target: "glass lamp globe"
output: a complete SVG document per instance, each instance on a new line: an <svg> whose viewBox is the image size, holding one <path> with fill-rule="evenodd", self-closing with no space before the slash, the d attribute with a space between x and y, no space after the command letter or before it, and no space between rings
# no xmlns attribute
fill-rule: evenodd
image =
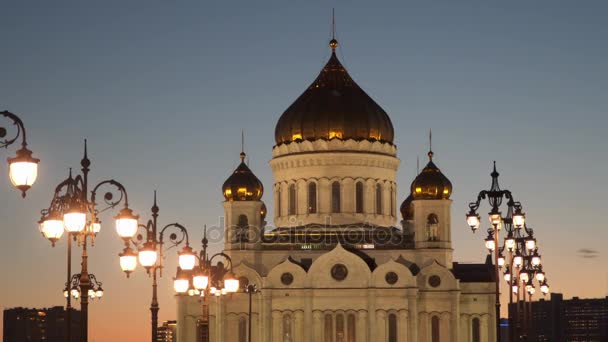
<svg viewBox="0 0 608 342"><path fill-rule="evenodd" d="M158 257L158 254L152 242L146 242L141 250L140 250L138 255L140 264L147 269L148 269L155 265Z"/></svg>
<svg viewBox="0 0 608 342"><path fill-rule="evenodd" d="M519 268L522 264L523 262L523 258L518 252L518 254L514 256L513 261L514 265Z"/></svg>
<svg viewBox="0 0 608 342"><path fill-rule="evenodd" d="M55 245L55 242L59 240L63 234L64 230L64 226L63 221L58 213L52 212L42 221L38 224L41 232L46 239L50 240L53 246Z"/></svg>
<svg viewBox="0 0 608 342"><path fill-rule="evenodd" d="M530 237L526 239L525 242L526 249L529 251L533 251L536 247L536 241L534 238Z"/></svg>
<svg viewBox="0 0 608 342"><path fill-rule="evenodd" d="M63 222L66 230L71 233L77 233L83 231L86 225L86 212L76 207L68 210L63 216Z"/></svg>
<svg viewBox="0 0 608 342"><path fill-rule="evenodd" d="M174 289L176 293L181 293L179 294L185 293L187 292L189 287L189 283L187 279L174 279Z"/></svg>
<svg viewBox="0 0 608 342"><path fill-rule="evenodd" d="M136 233L138 228L138 222L139 216L133 214L132 210L126 207L120 211L118 215L113 218L116 220L116 230L119 236L124 239L129 239L133 237Z"/></svg>
<svg viewBox="0 0 608 342"><path fill-rule="evenodd" d="M473 212L469 212L471 213L467 214L467 223L471 228L474 231L479 228L480 222L479 217L480 216Z"/></svg>
<svg viewBox="0 0 608 342"><path fill-rule="evenodd" d="M32 152L24 147L16 152L16 157L8 159L9 167L9 177L13 186L22 191L22 195L24 198L26 192L33 184L37 178L37 167L40 160L32 157Z"/></svg>
<svg viewBox="0 0 608 342"><path fill-rule="evenodd" d="M535 267L536 267L540 266L541 262L541 259L539 255L538 254L534 254L531 260L531 264Z"/></svg>
<svg viewBox="0 0 608 342"><path fill-rule="evenodd" d="M524 226L525 220L525 214L520 211L522 210L518 208L512 216L513 224L516 228L521 228Z"/></svg>
<svg viewBox="0 0 608 342"><path fill-rule="evenodd" d="M209 280L208 276L205 275L199 267L195 272L194 276L193 277L193 287L199 290L205 290L208 285Z"/></svg>
<svg viewBox="0 0 608 342"><path fill-rule="evenodd" d="M497 263L499 267L503 267L505 264L505 260L504 256L500 255L498 258L498 263Z"/></svg>
<svg viewBox="0 0 608 342"><path fill-rule="evenodd" d="M545 276L544 272L540 271L536 273L536 278L539 283L542 283L544 281L545 277Z"/></svg>
<svg viewBox="0 0 608 342"><path fill-rule="evenodd" d="M485 241L485 246L490 252L494 251L495 247L495 242L493 238L492 237L488 237Z"/></svg>
<svg viewBox="0 0 608 342"><path fill-rule="evenodd" d="M512 288L512 292L514 293L518 293L518 285L513 285Z"/></svg>
<svg viewBox="0 0 608 342"><path fill-rule="evenodd" d="M63 292L64 297L67 298L69 296L69 292L66 288Z"/></svg>
<svg viewBox="0 0 608 342"><path fill-rule="evenodd" d="M192 248L187 245L186 245L181 252L178 252L178 261L179 265L182 270L191 270L194 268L196 261L196 257L194 253L193 252Z"/></svg>
<svg viewBox="0 0 608 342"><path fill-rule="evenodd" d="M119 254L120 260L120 266L122 270L122 271L126 273L127 277L129 277L130 273L134 271L136 269L137 263L137 256L134 252L130 247L126 247L123 251L123 252Z"/></svg>
<svg viewBox="0 0 608 342"><path fill-rule="evenodd" d="M71 294L73 298L78 299L80 296L80 291L75 287L74 286L71 290Z"/></svg>
<svg viewBox="0 0 608 342"><path fill-rule="evenodd" d="M504 280L508 283L510 283L511 279L511 275L510 272L507 271L504 275Z"/></svg>
<svg viewBox="0 0 608 342"><path fill-rule="evenodd" d="M212 295L216 293L217 291L216 287L211 287L210 290L210 294L212 294Z"/></svg>
<svg viewBox="0 0 608 342"><path fill-rule="evenodd" d="M506 247L508 251L513 251L515 248L516 241L515 240L513 237L510 236L505 239L505 247Z"/></svg>
<svg viewBox="0 0 608 342"><path fill-rule="evenodd" d="M547 283L545 282L544 281L540 288L542 293L545 295L549 293L549 287Z"/></svg>
<svg viewBox="0 0 608 342"><path fill-rule="evenodd" d="M229 293L233 293L237 292L240 287L238 278L237 280L232 273L228 273L230 274L227 274L224 280L224 286L227 292Z"/></svg>
<svg viewBox="0 0 608 342"><path fill-rule="evenodd" d="M90 228L91 232L95 233L93 234L98 234L100 232L101 228L101 224L99 220L97 218L96 221L92 223L91 222Z"/></svg>
<svg viewBox="0 0 608 342"><path fill-rule="evenodd" d="M529 274L525 271L521 271L519 275L520 278L523 283L527 283L529 279Z"/></svg>
<svg viewBox="0 0 608 342"><path fill-rule="evenodd" d="M97 297L97 298L101 298L104 294L104 292L102 288L100 287L98 287L96 291L95 292L95 293Z"/></svg>
<svg viewBox="0 0 608 342"><path fill-rule="evenodd" d="M502 220L501 213L499 212L493 212L489 214L489 219L492 225L496 226L499 230L501 225Z"/></svg>
<svg viewBox="0 0 608 342"><path fill-rule="evenodd" d="M95 291L93 289L89 289L88 292L88 296L92 299L94 299L96 296Z"/></svg>

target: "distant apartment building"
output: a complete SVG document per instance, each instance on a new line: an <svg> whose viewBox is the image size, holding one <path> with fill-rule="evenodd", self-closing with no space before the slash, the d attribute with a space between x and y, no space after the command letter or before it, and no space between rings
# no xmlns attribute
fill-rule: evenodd
<svg viewBox="0 0 608 342"><path fill-rule="evenodd" d="M157 330L157 342L175 342L177 338L176 335L176 321L174 320L171 320L163 322L162 326L159 326Z"/></svg>
<svg viewBox="0 0 608 342"><path fill-rule="evenodd" d="M65 342L67 333L66 324L66 312L63 307L57 306L51 308L35 309L16 307L18 308L5 309L3 316L3 342ZM71 322L72 320L72 341L80 341L80 312L76 310L72 309Z"/></svg>
<svg viewBox="0 0 608 342"><path fill-rule="evenodd" d="M595 299L582 299L575 297L564 301L562 294L552 293L549 300L542 299L532 303L532 316L528 338L528 342L604 342L608 341L608 297ZM509 314L516 322L518 313L515 304L510 304L509 309Z"/></svg>

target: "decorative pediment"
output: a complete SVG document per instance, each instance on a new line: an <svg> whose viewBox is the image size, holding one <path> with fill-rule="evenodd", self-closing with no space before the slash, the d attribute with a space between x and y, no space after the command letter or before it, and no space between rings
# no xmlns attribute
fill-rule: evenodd
<svg viewBox="0 0 608 342"><path fill-rule="evenodd" d="M372 273L372 281L371 286L378 288L389 288L396 287L394 288L417 287L416 279L408 268L402 264L392 259L378 266Z"/></svg>
<svg viewBox="0 0 608 342"><path fill-rule="evenodd" d="M290 256L282 262L272 268L266 278L266 282L265 287L272 288L294 288L292 287L300 288L305 285L307 276L306 272L301 265L296 262Z"/></svg>
<svg viewBox="0 0 608 342"><path fill-rule="evenodd" d="M329 252L324 254L315 260L308 271L307 280L307 287L318 288L366 288L370 285L371 273L370 268L366 262L359 256L345 249L338 243L335 248Z"/></svg>
<svg viewBox="0 0 608 342"><path fill-rule="evenodd" d="M456 279L451 271L434 260L432 263L422 268L417 276L418 288L426 290L456 290L459 288L457 279Z"/></svg>

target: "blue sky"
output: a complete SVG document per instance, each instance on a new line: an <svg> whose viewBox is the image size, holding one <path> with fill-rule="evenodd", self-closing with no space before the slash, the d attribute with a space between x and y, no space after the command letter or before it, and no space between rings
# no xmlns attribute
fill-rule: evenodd
<svg viewBox="0 0 608 342"><path fill-rule="evenodd" d="M269 190L273 182L268 163L274 141L274 126L280 115L313 80L329 56L332 6L336 8L338 55L355 80L389 113L394 125L401 167L398 175L399 201L404 200L416 171L416 156L425 161L429 128L433 128L435 160L454 185L452 226L456 260L474 262L484 259L483 234L472 235L463 221L468 202L490 184L491 161L497 160L503 187L509 188L523 204L536 233L553 289L569 295L605 296L608 290L608 275L605 270L608 234L603 216L606 200L608 101L607 5L601 1L519 1L498 3L483 1L364 1L251 2L155 1L41 2L17 1L0 3L0 109L20 113L27 127L31 148L41 160L39 180L24 201L11 187L7 178L0 182L1 208L0 273L12 275L0 283L0 306L60 305L64 274L65 240L54 249L36 231L39 210L49 205L54 185L67 176L68 166L78 167L84 138L88 138L94 181L113 177L126 185L134 210L147 217L154 189L158 189L162 223L178 221L189 227L198 242L203 224L214 224L222 214L220 186L238 163L241 129L245 130L250 166ZM118 321L130 319L137 334L147 333L148 280L142 270L127 281L119 270L117 254L121 248L108 212L103 218L105 225L91 253L91 269L104 283L108 296L92 306L92 336L101 342L127 333L126 328L114 328ZM176 258L170 257L162 284L161 319L172 319L176 315L169 285ZM597 258L580 258L576 250L587 248L600 252ZM110 315L120 302L131 303ZM272 212L271 196L263 196Z"/></svg>

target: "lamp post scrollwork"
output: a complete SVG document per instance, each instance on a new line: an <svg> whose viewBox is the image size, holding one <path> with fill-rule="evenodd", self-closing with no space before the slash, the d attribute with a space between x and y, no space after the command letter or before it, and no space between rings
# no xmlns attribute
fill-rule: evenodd
<svg viewBox="0 0 608 342"><path fill-rule="evenodd" d="M122 184L112 179L103 181L93 187L88 198L89 188L88 175L90 171L91 162L88 158L87 147L85 139L84 156L81 161L81 169L82 173L74 177L71 170L68 177L56 187L49 207L41 211L42 216L39 225L40 233L54 245L66 230L68 243L67 274L67 284L73 284L73 277L71 273L71 257L72 241L77 242L82 249L81 260L81 272L73 276L78 278L77 285L80 290L78 295L80 299L81 309L81 341L87 342L88 337L88 306L90 295L86 295L92 290L96 293L101 284L89 273L87 247L90 242L93 247L96 235L101 231L100 213L124 203L124 207L115 218L117 231L128 231L137 230L138 218L129 207L127 191ZM66 315L67 341L71 342L71 296L67 295L66 300ZM97 192L106 187L110 187L110 191L105 192L103 197L106 207L99 209L97 201Z"/></svg>
<svg viewBox="0 0 608 342"><path fill-rule="evenodd" d="M5 148L17 142L21 136L21 148L16 151L16 157L8 158L9 170L9 177L13 186L22 192L22 197L26 197L26 192L33 184L37 180L39 159L33 158L32 153L27 147L26 131L22 121L17 115L8 111L1 111L0 115L11 120L16 127L16 134L12 137L6 138L7 133L7 129L0 126L0 148Z"/></svg>
<svg viewBox="0 0 608 342"><path fill-rule="evenodd" d="M520 202L515 201L511 191L501 189L498 180L499 174L496 169L496 162L491 174L492 182L489 190L483 190L479 193L476 201L469 204L469 211L466 215L467 222L474 233L481 226L480 217L477 212L483 200L487 199L491 209L488 214L491 226L487 231L488 235L485 239L485 246L494 257L495 290L496 296L495 308L497 341L500 341L500 287L501 271L504 267L504 280L508 283L510 303L514 303L514 294L518 302L524 302L524 312L526 312L525 301L530 302L535 290L533 279L537 280L544 295L548 293L549 289L542 268L536 240L533 235L533 230L526 225L525 213ZM520 332L520 337L525 338L527 331L527 323L531 316L526 315L521 322L523 326ZM516 322L509 321L511 341L516 334ZM504 229L506 233L503 245L499 244L499 232ZM505 200L507 209L505 217L499 209Z"/></svg>
<svg viewBox="0 0 608 342"><path fill-rule="evenodd" d="M139 225L139 228L144 230L144 235L138 234L135 240L131 235L121 235L125 244L124 250L119 254L121 269L126 273L127 277L135 270L138 261L145 268L147 273L152 279L152 299L150 308L151 314L151 338L152 342L157 341L159 303L157 295L157 277L162 277L162 273L164 256L163 244L171 244L169 248L176 247L185 242L185 246L178 254L178 260L181 267L193 269L195 261L195 256L189 244L189 236L186 228L178 223L172 223L165 226L161 229L158 229L158 223L159 209L156 198L156 190L154 193L154 203L151 209L152 214L152 218L148 220L146 225ZM165 242L165 234L170 230L177 230L169 235L169 241ZM135 250L131 248L131 244L135 246Z"/></svg>

